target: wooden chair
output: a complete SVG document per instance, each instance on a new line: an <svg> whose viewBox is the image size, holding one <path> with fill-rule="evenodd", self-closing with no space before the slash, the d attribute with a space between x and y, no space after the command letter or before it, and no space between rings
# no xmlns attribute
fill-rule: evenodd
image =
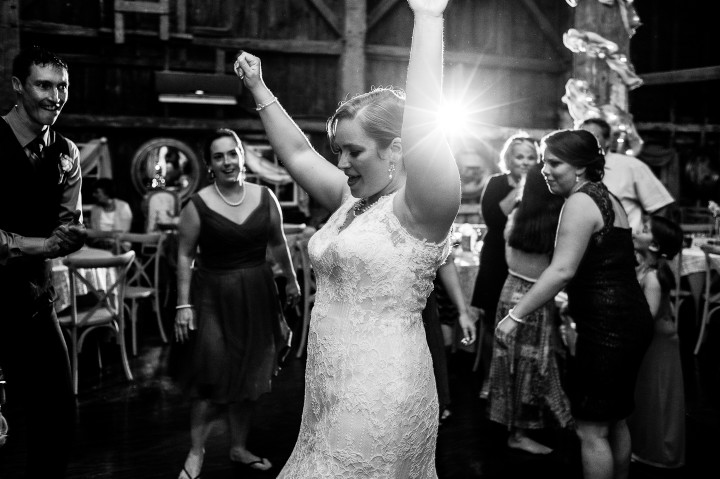
<svg viewBox="0 0 720 479"><path fill-rule="evenodd" d="M714 280L720 272L720 247L708 245L701 246L701 248L705 254L706 263L704 297L704 305L700 328L694 352L696 356L699 352L701 347L707 336L707 326L712 316L715 312L720 311L720 291L713 292L711 287Z"/></svg>
<svg viewBox="0 0 720 479"><path fill-rule="evenodd" d="M145 234L133 233L121 233L116 236L118 243L129 243L136 254L128 277L125 298L130 320L132 352L133 356L137 356L137 332L138 310L139 301L146 299L151 300L161 338L164 344L168 341L162 322L159 287L161 258L163 253L163 234L158 232Z"/></svg>
<svg viewBox="0 0 720 479"><path fill-rule="evenodd" d="M671 302L671 306L674 319L676 326L678 323L680 309L683 303L687 299L692 299L695 304L695 311L696 318L699 313L699 299L695 299L690 289L684 288L681 275L682 271L682 249L675 257L673 268L672 267L675 283L675 288L670 291Z"/></svg>
<svg viewBox="0 0 720 479"><path fill-rule="evenodd" d="M74 258L71 254L62 261L68 268L70 276L71 304L69 314L59 315L58 319L61 326L67 332L70 339L73 392L78 395L78 358L88 334L96 329L105 328L113 332L120 350L122 367L128 380L133 380L127 356L124 335L124 309L123 305L127 274L135 258L135 251L130 251L124 254L95 258ZM114 282L102 290L97 289L79 270L96 269L106 269L115 268L117 272ZM78 281L86 286L89 293L82 296L84 300L81 305L78 300L77 287Z"/></svg>
<svg viewBox="0 0 720 479"><path fill-rule="evenodd" d="M311 310L315 300L316 284L308 252L308 243L309 239L300 239L295 243L295 247L300 258L300 268L302 272L303 283L302 287L303 307L302 315L303 319L300 342L299 341L296 357L298 358L302 357L306 346L310 320Z"/></svg>
<svg viewBox="0 0 720 479"><path fill-rule="evenodd" d="M155 232L161 229L163 225L167 225L175 223L178 219L181 204L180 199L177 193L173 191L160 189L150 191L146 194L143 200L143 209L145 213L146 221L145 233L150 233Z"/></svg>

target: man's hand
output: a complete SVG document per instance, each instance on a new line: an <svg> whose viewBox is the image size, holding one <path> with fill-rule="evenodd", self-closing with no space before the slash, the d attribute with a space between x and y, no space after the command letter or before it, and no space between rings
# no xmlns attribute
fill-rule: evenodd
<svg viewBox="0 0 720 479"><path fill-rule="evenodd" d="M63 256L75 252L83 246L87 238L87 232L85 227L79 220L81 212L79 210L74 213L74 217L71 223L62 225L57 228L50 237L46 239L43 248L43 253L48 257L52 257Z"/></svg>

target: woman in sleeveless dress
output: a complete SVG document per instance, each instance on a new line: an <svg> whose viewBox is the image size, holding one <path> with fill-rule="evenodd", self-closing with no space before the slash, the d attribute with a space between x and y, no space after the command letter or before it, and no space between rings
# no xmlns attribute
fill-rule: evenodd
<svg viewBox="0 0 720 479"><path fill-rule="evenodd" d="M246 442L253 408L260 395L269 391L279 351L285 340L281 331L282 315L272 269L266 258L268 248L286 276L286 296L291 303L297 301L299 289L282 226L282 214L277 199L269 189L243 181L244 153L240 140L232 130L219 129L209 137L205 146L205 158L213 183L197 192L182 210L179 226L177 313L175 327L176 340L191 344L180 376L191 400L191 448L178 479L195 479L200 476L204 455L204 447L214 420L222 409L226 411L231 434L230 460L240 467L253 470L268 470L271 463L246 449Z"/></svg>
<svg viewBox="0 0 720 479"><path fill-rule="evenodd" d="M458 169L437 119L441 98L443 12L448 0L409 0L414 16L414 34L405 93L383 87L343 102L328 123L329 142L337 155L337 167L317 153L263 82L259 58L245 52L236 60L236 71L253 96L272 147L295 180L321 205L334 213L309 242L309 251L317 280L317 291L309 329L304 406L298 441L279 478L435 478L435 448L438 423L438 404L431 359L421 317L436 271L450 252L449 233L460 204L460 185Z"/></svg>
<svg viewBox="0 0 720 479"><path fill-rule="evenodd" d="M634 235L634 242L638 264L636 268L638 279L644 291L654 317L654 335L640 368L635 393L636 411L627 419L632 440L632 459L657 468L681 468L685 463L686 434L685 427L685 393L677 325L672 310L670 293L675 286L675 279L669 263L683 248L683 232L679 225L664 217L653 215L646 221L642 230Z"/></svg>
<svg viewBox="0 0 720 479"><path fill-rule="evenodd" d="M617 198L610 194L601 181L604 171L604 154L593 135L583 130L560 130L543 137L541 148L544 164L542 170L550 191L566 198L560 219L552 261L533 286L497 326L496 337L499 342L507 342L507 336L516 334L517 325L565 288L568 296L568 311L578 325L575 352L568 365L567 391L580 442L583 470L585 479L606 478L627 478L631 452L630 437L626 420L633 410L635 384L640 364L651 339L653 322L649 307L635 275L632 236L624 210Z"/></svg>

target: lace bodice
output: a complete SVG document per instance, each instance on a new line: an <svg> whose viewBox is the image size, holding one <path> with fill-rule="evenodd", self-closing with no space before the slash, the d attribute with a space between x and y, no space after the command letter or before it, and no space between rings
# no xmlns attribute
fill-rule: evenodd
<svg viewBox="0 0 720 479"><path fill-rule="evenodd" d="M279 478L412 478L435 479L434 459L437 430L438 406L432 365L421 317L437 269L449 254L450 241L435 244L415 238L402 227L392 209L393 194L383 198L341 231L347 214L355 200L349 197L308 243L317 283L317 290L308 339L305 400L301 428L295 448Z"/></svg>
<svg viewBox="0 0 720 479"><path fill-rule="evenodd" d="M342 309L354 319L353 325L359 328L390 327L407 327L410 322L418 318L433 287L433 281L437 269L449 254L449 243L435 244L415 238L402 227L393 212L392 195L381 198L368 213L358 216L345 230L339 231L348 213L355 201L351 196L323 228L309 241L309 251L316 277L318 288L314 310L316 315L327 315Z"/></svg>

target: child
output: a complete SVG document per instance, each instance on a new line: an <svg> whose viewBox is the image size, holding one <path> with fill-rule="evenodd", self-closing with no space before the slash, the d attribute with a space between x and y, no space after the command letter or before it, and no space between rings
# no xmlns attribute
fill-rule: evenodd
<svg viewBox="0 0 720 479"><path fill-rule="evenodd" d="M638 374L635 393L636 409L627 422L631 435L633 460L657 467L676 468L683 466L685 459L685 414L684 391L677 327L671 309L669 293L675 286L674 276L667 263L682 249L683 233L678 225L663 217L651 216L645 223L642 232L634 235L634 246L639 264L636 268L637 276L647 299L655 321L654 335Z"/></svg>

